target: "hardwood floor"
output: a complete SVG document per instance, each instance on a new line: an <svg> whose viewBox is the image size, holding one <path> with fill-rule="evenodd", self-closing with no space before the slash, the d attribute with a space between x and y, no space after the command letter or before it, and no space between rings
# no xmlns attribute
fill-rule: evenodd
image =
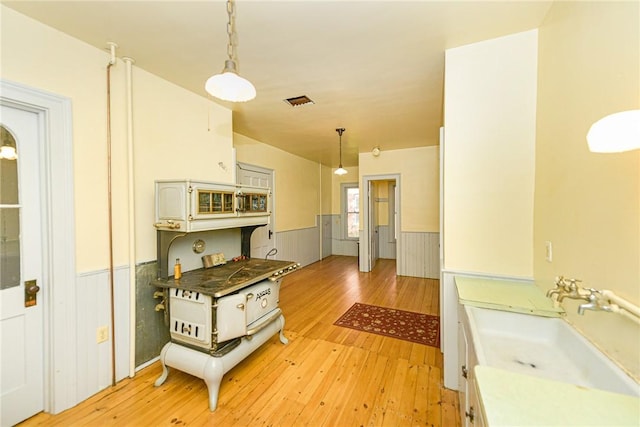
<svg viewBox="0 0 640 427"><path fill-rule="evenodd" d="M209 412L206 386L202 380L172 369L166 382L158 388L152 384L162 371L159 361L138 372L135 378L124 380L59 415L39 414L21 424L25 426L114 425L180 426L185 425L250 426L394 426L413 425L452 427L460 426L457 392L442 387L442 356L439 349L335 326L335 322L355 301L435 315L439 314L439 292L437 280L395 276L395 260L380 260L372 273L359 273L355 257L332 256L289 275L284 279L280 294L281 307L286 317L285 334L291 342L283 346L275 336L226 374L221 385L217 410Z"/></svg>

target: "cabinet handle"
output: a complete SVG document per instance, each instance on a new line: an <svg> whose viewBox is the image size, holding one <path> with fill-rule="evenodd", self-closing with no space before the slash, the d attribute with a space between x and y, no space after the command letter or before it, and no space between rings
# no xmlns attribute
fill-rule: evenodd
<svg viewBox="0 0 640 427"><path fill-rule="evenodd" d="M465 412L465 416L468 418L471 423L474 423L475 414L474 413L474 408L471 406L468 411Z"/></svg>
<svg viewBox="0 0 640 427"><path fill-rule="evenodd" d="M468 370L465 364L461 366L462 377L466 379L468 378Z"/></svg>

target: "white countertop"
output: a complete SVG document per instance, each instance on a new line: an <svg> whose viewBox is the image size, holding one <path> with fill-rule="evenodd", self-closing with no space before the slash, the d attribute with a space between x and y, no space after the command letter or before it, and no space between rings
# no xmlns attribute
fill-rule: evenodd
<svg viewBox="0 0 640 427"><path fill-rule="evenodd" d="M485 366L475 366L476 385L485 421L488 427L540 426L596 426L600 427L629 426L640 427L640 398L577 386Z"/></svg>
<svg viewBox="0 0 640 427"><path fill-rule="evenodd" d="M505 280L477 278L456 276L455 280L460 302L465 305L470 305L485 308L551 317L558 317L565 311L560 307L555 307L551 299L546 297L545 293L533 283Z"/></svg>

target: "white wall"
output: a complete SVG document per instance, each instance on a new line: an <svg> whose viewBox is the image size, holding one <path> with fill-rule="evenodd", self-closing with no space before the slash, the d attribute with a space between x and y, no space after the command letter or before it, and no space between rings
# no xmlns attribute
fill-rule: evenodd
<svg viewBox="0 0 640 427"><path fill-rule="evenodd" d="M445 244L444 265L446 269L529 277L533 275L532 251L533 243L533 199L535 164L536 91L537 87L537 31L535 30L447 50L445 82L444 233Z"/></svg>
<svg viewBox="0 0 640 427"><path fill-rule="evenodd" d="M402 179L400 199L401 220L400 231L411 232L439 232L439 153L438 146L429 146L408 149L392 150L383 150L379 156L375 157L370 153L360 153L358 170L360 182L363 176L400 174ZM364 210L362 204L365 199L361 198L361 214ZM361 186L360 191L365 191ZM363 220L361 215L361 226Z"/></svg>
<svg viewBox="0 0 640 427"><path fill-rule="evenodd" d="M611 290L635 304L640 306L640 151L612 154L589 153L585 137L591 124L600 118L613 112L640 108L640 2L555 2L540 29L538 118L536 152L536 179L534 249L533 260L536 281L543 290L551 288L555 277L560 275L582 279L584 286ZM567 317L588 337L636 378L640 380L640 327L632 321L610 313L588 311L583 316L577 315L577 302L565 299L563 304L567 311ZM554 251L552 263L545 260L544 241L552 241Z"/></svg>
<svg viewBox="0 0 640 427"><path fill-rule="evenodd" d="M462 272L519 278L532 278L533 217L537 72L537 31L533 30L452 49L446 51L444 126L444 229L443 234L444 260L441 290L443 294L443 319L444 379L446 388L457 388L457 298L453 280L454 274Z"/></svg>

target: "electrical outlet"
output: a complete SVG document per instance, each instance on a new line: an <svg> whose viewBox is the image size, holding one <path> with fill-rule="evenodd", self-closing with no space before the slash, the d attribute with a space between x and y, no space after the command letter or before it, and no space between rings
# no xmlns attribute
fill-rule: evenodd
<svg viewBox="0 0 640 427"><path fill-rule="evenodd" d="M545 258L547 262L552 262L553 256L552 244L551 241L545 241Z"/></svg>
<svg viewBox="0 0 640 427"><path fill-rule="evenodd" d="M96 335L96 341L97 343L101 343L107 341L109 337L108 327L106 326L102 326L97 328Z"/></svg>

